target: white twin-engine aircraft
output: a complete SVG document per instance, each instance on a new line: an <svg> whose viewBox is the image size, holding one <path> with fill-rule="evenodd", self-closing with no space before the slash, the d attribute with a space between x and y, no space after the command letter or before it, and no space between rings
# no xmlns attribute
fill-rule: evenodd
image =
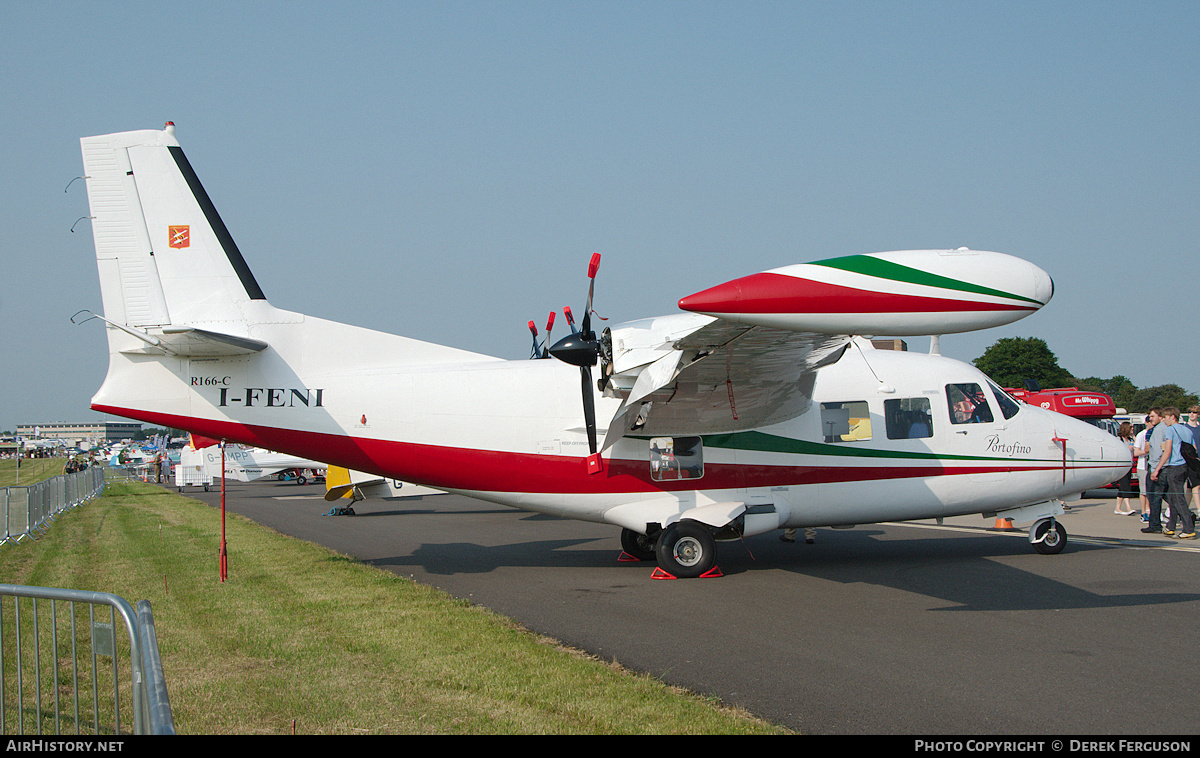
<svg viewBox="0 0 1200 758"><path fill-rule="evenodd" d="M970 365L936 355L874 349L861 335L938 335L1003 325L1040 309L1053 294L1049 275L1028 262L995 252L926 250L857 255L780 268L731 281L679 300L682 313L593 330L591 300L599 256L592 257L587 307L573 333L544 349L535 343L535 360L505 360L284 311L268 302L167 124L165 128L81 139L110 352L108 375L91 405L96 410L520 508L620 527L627 555L657 562L656 577L717 576L715 543L784 528L862 524L979 513L1031 524L1030 540L1040 553L1059 552L1065 543L1061 500L1117 479L1132 465L1128 449L1115 438L1081 421L1017 402Z"/></svg>

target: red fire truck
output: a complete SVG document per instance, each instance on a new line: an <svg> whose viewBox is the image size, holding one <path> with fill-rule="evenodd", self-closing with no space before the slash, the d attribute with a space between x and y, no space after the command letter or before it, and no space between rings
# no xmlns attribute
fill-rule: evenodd
<svg viewBox="0 0 1200 758"><path fill-rule="evenodd" d="M1117 409L1111 397L1101 392L1086 391L1075 387L1046 389L1019 389L1005 388L1009 394L1027 403L1051 410L1086 421L1106 430L1115 435L1116 429L1111 421L1117 413Z"/></svg>

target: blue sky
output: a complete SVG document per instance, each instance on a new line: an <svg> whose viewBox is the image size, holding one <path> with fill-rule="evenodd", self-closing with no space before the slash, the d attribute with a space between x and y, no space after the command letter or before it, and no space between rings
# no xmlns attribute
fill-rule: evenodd
<svg viewBox="0 0 1200 758"><path fill-rule="evenodd" d="M590 253L603 253L595 308L612 322L675 312L677 299L728 279L792 263L873 251L966 246L1027 257L1053 275L1057 295L1043 311L1013 325L941 339L942 353L969 362L1002 336L1045 338L1063 367L1079 376L1124 374L1140 387L1172 382L1200 392L1195 320L1200 158L1200 6L1194 2L839 2L822 2L9 3L0 28L4 88L0 90L0 250L0 348L5 356L0 425L103 419L87 408L108 364L101 324L71 325L72 312L100 306L88 214L82 174L78 138L176 122L177 136L271 302L280 307L504 357L528 355L527 323L567 304L582 311ZM1190 345L1179 319L1192 313Z"/></svg>

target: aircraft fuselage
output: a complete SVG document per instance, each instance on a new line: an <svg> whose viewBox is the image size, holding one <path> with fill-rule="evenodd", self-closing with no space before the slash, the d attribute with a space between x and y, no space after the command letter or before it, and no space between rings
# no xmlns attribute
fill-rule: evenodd
<svg viewBox="0 0 1200 758"><path fill-rule="evenodd" d="M324 347L308 342L286 356L297 324L263 324L252 333L275 347L251 356L151 360L114 351L109 379L93 403L97 409L527 509L634 528L706 505L734 501L773 507L770 528L851 524L987 512L1068 496L1118 479L1131 462L1119 441L1090 424L1003 397L975 367L940 356L851 347L840 360L817 371L809 408L789 420L757 428L743 428L735 421L737 386L731 388L728 426L643 436L633 431L605 453L605 471L589 475L583 461L589 451L580 411L578 370L554 360L506 361L468 354L465 362L388 366L386 339L402 339L328 323L314 332L352 330ZM963 391L983 393L986 411L968 419L961 408ZM677 439L691 448L685 465L655 449ZM596 393L597 413L602 429L621 401ZM131 386L141 387L138 409L105 400ZM386 343L358 357L352 354L353 337L370 343L377 334ZM316 319L307 318L305 334L313 334Z"/></svg>

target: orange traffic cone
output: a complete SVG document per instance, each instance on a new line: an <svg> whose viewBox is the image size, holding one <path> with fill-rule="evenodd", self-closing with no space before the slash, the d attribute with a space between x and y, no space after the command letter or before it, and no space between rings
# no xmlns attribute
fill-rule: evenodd
<svg viewBox="0 0 1200 758"><path fill-rule="evenodd" d="M993 530L1010 531L1015 530L1011 519L1006 519L997 517Z"/></svg>

